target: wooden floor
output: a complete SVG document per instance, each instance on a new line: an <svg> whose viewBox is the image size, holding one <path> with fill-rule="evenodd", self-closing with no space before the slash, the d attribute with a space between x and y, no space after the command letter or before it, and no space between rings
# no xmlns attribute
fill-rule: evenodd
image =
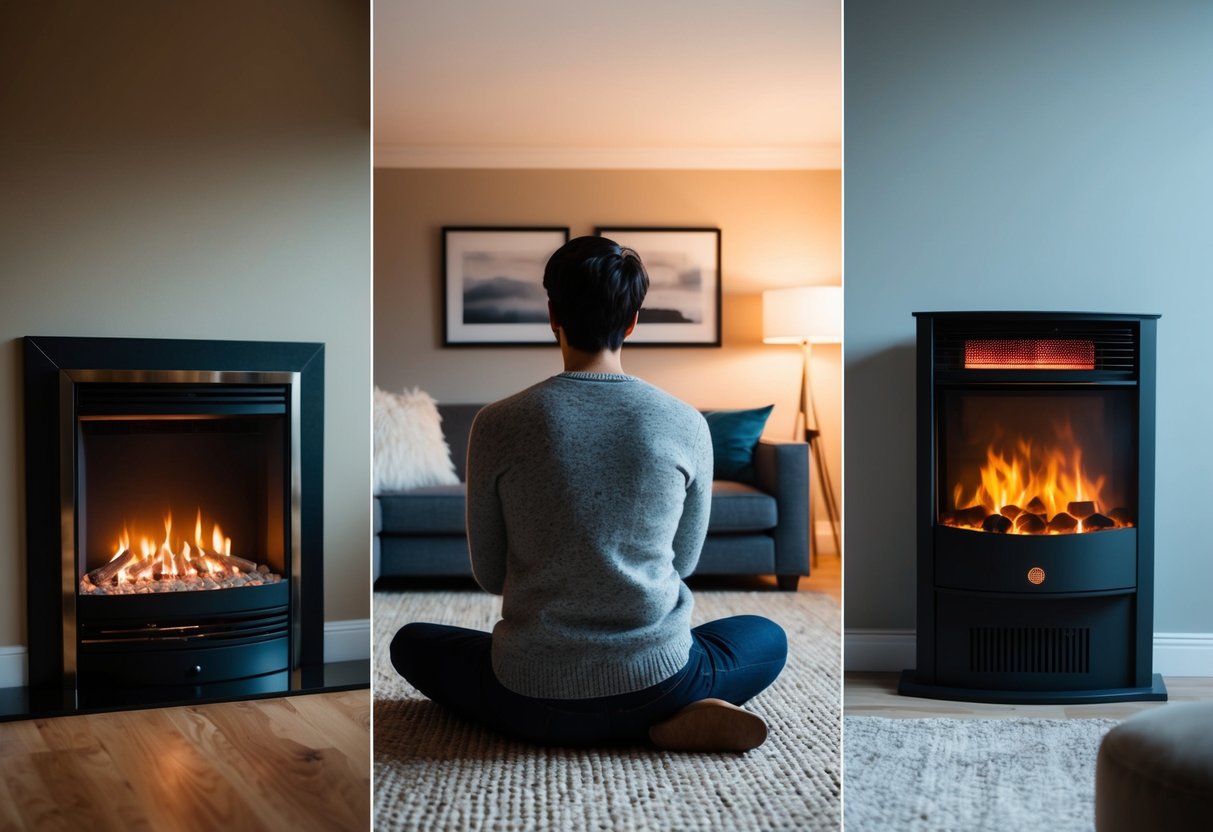
<svg viewBox="0 0 1213 832"><path fill-rule="evenodd" d="M812 570L812 575L801 579L799 587L800 591L816 591L830 595L841 607L842 599L842 573L841 556L824 554L819 556L817 564Z"/></svg>
<svg viewBox="0 0 1213 832"><path fill-rule="evenodd" d="M1213 700L1213 677L1168 677L1164 679L1169 695L1168 703L1136 702L1083 705L1006 705L949 701L899 696L896 691L899 674L895 672L846 672L844 676L844 713L849 716L862 715L895 718L939 717L960 718L1036 718L1049 719L1072 718L1106 718L1123 719L1137 712L1185 701Z"/></svg>
<svg viewBox="0 0 1213 832"><path fill-rule="evenodd" d="M842 573L841 558L835 555L821 555L810 576L800 578L797 591L819 592L831 596L841 607L842 587ZM686 581L693 592L700 589L711 590L736 590L743 591L766 590L777 590L777 579L772 575L693 575Z"/></svg>
<svg viewBox="0 0 1213 832"><path fill-rule="evenodd" d="M0 830L71 830L75 832L190 830L366 830L370 828L370 691L360 690L250 701L0 723Z"/></svg>

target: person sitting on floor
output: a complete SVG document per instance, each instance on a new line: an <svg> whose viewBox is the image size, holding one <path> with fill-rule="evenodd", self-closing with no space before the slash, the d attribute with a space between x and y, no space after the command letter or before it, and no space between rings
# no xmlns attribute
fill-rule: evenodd
<svg viewBox="0 0 1213 832"><path fill-rule="evenodd" d="M683 579L694 571L707 531L713 475L712 447L706 419L688 404L621 370L622 343L634 331L650 280L637 253L604 237L574 238L552 255L543 273L551 326L561 349L565 371L481 410L472 424L467 461L467 529L473 575L483 589L503 596L502 617L490 633L430 623L409 623L400 629L391 643L391 661L398 672L428 698L506 735L549 746L645 742L671 750L746 751L763 743L768 732L762 717L738 707L774 682L786 662L787 640L781 626L761 616L736 616L690 627L693 597Z"/></svg>

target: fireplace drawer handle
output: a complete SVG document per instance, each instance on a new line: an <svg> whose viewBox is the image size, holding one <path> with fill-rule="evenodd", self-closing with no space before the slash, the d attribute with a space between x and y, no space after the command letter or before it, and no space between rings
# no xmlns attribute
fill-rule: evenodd
<svg viewBox="0 0 1213 832"><path fill-rule="evenodd" d="M202 672L202 667L199 665L194 665L187 671L187 675L192 676L199 676Z"/></svg>

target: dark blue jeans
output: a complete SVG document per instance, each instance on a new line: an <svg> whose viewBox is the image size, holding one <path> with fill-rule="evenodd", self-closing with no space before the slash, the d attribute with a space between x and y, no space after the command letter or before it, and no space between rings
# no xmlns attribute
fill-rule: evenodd
<svg viewBox="0 0 1213 832"><path fill-rule="evenodd" d="M399 630L391 643L391 661L398 672L424 695L464 718L482 723L503 734L542 745L589 745L646 742L649 726L666 719L690 703L705 698L718 698L740 705L770 685L784 667L787 653L786 635L779 625L760 616L744 615L714 621L692 629L693 642L687 664L670 678L640 691L589 699L546 699L523 696L501 686L491 667L491 634L480 631L438 624L410 623Z"/></svg>

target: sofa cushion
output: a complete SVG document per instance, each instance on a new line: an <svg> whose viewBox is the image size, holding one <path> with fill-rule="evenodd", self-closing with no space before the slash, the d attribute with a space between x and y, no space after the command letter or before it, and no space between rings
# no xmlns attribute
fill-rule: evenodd
<svg viewBox="0 0 1213 832"><path fill-rule="evenodd" d="M714 456L714 479L752 483L754 479L753 457L754 449L760 438L774 405L748 410L724 410L708 411L704 413L710 432Z"/></svg>
<svg viewBox="0 0 1213 832"><path fill-rule="evenodd" d="M464 535L466 530L465 523L466 485L461 483L454 485L431 486L414 489L404 492L379 494L377 498L380 505L382 531L387 534L443 534Z"/></svg>
<svg viewBox="0 0 1213 832"><path fill-rule="evenodd" d="M706 539L694 573L698 575L741 574L769 574L775 572L775 554L773 538L768 534L754 533L750 534L710 534Z"/></svg>
<svg viewBox="0 0 1213 832"><path fill-rule="evenodd" d="M430 486L397 493L378 494L377 527L387 534L465 534L466 484L449 486ZM714 482L708 533L731 533L770 530L775 527L778 521L776 501L773 497L751 486L735 482L718 480Z"/></svg>
<svg viewBox="0 0 1213 832"><path fill-rule="evenodd" d="M390 577L419 576L472 576L466 537L449 535L417 536L386 535L381 536L381 574Z"/></svg>
<svg viewBox="0 0 1213 832"><path fill-rule="evenodd" d="M417 388L406 389L400 394L389 393L376 386L374 390L374 475L376 491L401 490L425 486L453 484L459 482L441 426L439 411L433 398Z"/></svg>
<svg viewBox="0 0 1213 832"><path fill-rule="evenodd" d="M727 480L717 480L713 482L711 510L709 521L709 533L762 531L774 528L778 523L777 506L775 498L749 485Z"/></svg>

